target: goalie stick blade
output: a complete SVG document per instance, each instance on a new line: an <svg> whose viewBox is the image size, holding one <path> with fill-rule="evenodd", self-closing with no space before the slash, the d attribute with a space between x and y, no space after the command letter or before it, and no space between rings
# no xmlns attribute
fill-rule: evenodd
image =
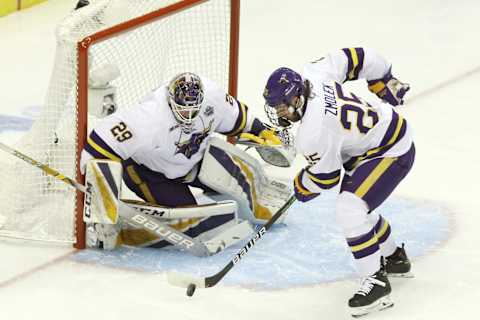
<svg viewBox="0 0 480 320"><path fill-rule="evenodd" d="M174 286L185 288L188 288L189 285L192 284L196 285L197 288L206 288L205 278L196 277L188 274L177 272L173 272L173 271L167 273L167 279L168 283Z"/></svg>

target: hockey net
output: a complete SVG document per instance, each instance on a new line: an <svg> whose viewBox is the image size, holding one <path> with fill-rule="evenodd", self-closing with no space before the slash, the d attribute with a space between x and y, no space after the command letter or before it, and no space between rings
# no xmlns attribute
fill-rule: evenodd
<svg viewBox="0 0 480 320"><path fill-rule="evenodd" d="M116 66L121 75L110 83L116 88L116 101L119 109L135 105L143 96L178 73L184 71L192 71L206 76L220 84L233 95L236 94L239 0L212 0L208 1L190 0L96 0L87 6L68 15L56 29L57 43L53 70L45 102L31 129L14 147L21 152L47 165L65 175L83 183L78 167L79 158L88 130L95 123L95 117L89 115L89 74L107 64ZM84 248L84 225L82 221L83 196L64 183L46 175L36 168L12 157L2 157L0 167L0 235L27 239L73 243L78 248Z"/></svg>

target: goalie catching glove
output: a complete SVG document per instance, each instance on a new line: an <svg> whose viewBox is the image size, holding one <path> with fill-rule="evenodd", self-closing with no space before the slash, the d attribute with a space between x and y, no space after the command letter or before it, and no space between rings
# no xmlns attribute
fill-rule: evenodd
<svg viewBox="0 0 480 320"><path fill-rule="evenodd" d="M237 141L238 144L254 147L262 159L266 162L275 166L282 167L289 167L295 158L296 152L295 148L293 145L293 138L287 129L279 130L269 127L261 131L257 136L251 133L241 133Z"/></svg>
<svg viewBox="0 0 480 320"><path fill-rule="evenodd" d="M393 77L390 68L383 78L374 80L367 81L369 90L377 95L379 98L393 106L403 105L404 101L403 98L407 92L410 88L409 84L404 83Z"/></svg>
<svg viewBox="0 0 480 320"><path fill-rule="evenodd" d="M258 136L255 135L251 133L241 133L239 139L245 141L249 141L257 143L258 145L267 146L282 146L282 142L278 136L276 135L276 131L272 128L266 128L260 132Z"/></svg>

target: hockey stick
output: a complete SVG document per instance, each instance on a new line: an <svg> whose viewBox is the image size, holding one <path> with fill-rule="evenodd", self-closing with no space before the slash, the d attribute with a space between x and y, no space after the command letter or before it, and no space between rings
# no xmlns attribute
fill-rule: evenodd
<svg viewBox="0 0 480 320"><path fill-rule="evenodd" d="M213 287L236 265L263 236L270 228L290 207L296 199L293 194L287 201L272 217L267 223L262 226L259 230L250 240L231 260L224 268L215 274L206 278L196 277L188 274L176 272L169 272L167 275L167 280L170 284L181 287L187 288L187 295L192 296L196 287L205 288Z"/></svg>
<svg viewBox="0 0 480 320"><path fill-rule="evenodd" d="M165 224L160 222L156 219L129 206L125 203L119 200L119 212L129 223L153 233L160 238L165 240L173 245L178 246L188 251L197 256L208 256L222 250L222 246L216 249L207 247L206 245ZM47 174L67 184L84 193L88 192L85 186L70 178L60 173L46 165L37 161L18 151L0 142L0 149L38 168Z"/></svg>

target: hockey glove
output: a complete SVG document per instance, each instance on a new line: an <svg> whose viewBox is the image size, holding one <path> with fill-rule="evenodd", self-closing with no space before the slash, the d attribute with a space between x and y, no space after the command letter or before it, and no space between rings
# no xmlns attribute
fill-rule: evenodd
<svg viewBox="0 0 480 320"><path fill-rule="evenodd" d="M272 145L282 145L282 143L280 139L277 135L275 130L273 129L266 129L262 131L261 131L259 135L259 137L263 139L265 142L265 144Z"/></svg>
<svg viewBox="0 0 480 320"><path fill-rule="evenodd" d="M306 169L302 169L299 174L295 177L294 182L294 188L295 196L298 200L302 202L306 202L311 200L321 194L319 193L315 193L308 190L303 184L301 180L303 175Z"/></svg>
<svg viewBox="0 0 480 320"><path fill-rule="evenodd" d="M241 133L239 138L243 140L245 140L257 143L260 145L273 146L281 146L282 144L281 140L280 139L273 130L269 129L264 129L266 130L261 131L258 136L255 135L251 133Z"/></svg>
<svg viewBox="0 0 480 320"><path fill-rule="evenodd" d="M393 77L391 73L391 67L383 78L374 80L367 81L369 90L378 96L379 98L393 106L401 105L404 103L403 98L406 93L410 88L409 84L404 83L400 82L397 78Z"/></svg>

